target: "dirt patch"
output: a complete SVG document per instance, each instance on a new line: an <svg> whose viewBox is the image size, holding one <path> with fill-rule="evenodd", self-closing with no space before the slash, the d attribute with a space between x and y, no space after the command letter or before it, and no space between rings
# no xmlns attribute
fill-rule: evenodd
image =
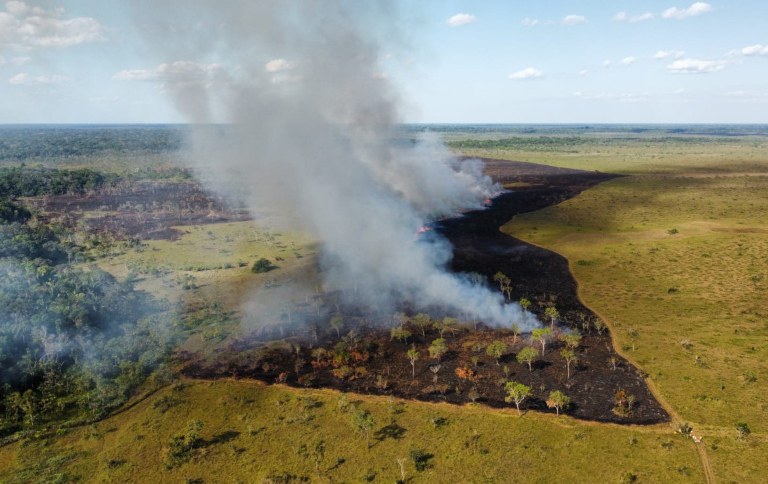
<svg viewBox="0 0 768 484"><path fill-rule="evenodd" d="M615 176L511 161L486 160L486 171L500 183L515 184L518 188L495 198L489 208L437 223L435 228L454 245L453 271L480 273L490 280L498 270L512 277L512 301L524 296L533 302L531 309L543 320L545 307L554 304L562 316L553 339L532 363L532 368L516 359L517 354L532 343L508 330L491 330L481 323L466 322L440 335L436 327L422 331L411 322L403 326L413 334L406 342L390 338L391 316L357 308L342 308L346 324L336 333L325 314L333 307L333 295L326 295L297 309L293 319L309 321L309 325L284 322L232 341L216 349L212 355L180 353L186 375L198 378L243 377L310 387L332 387L340 390L455 403L479 401L491 406L508 407L502 383L512 379L532 387L532 396L522 406L547 411L546 399L550 391L561 390L573 400L567 412L580 419L646 424L668 421L669 417L649 391L639 371L614 352L607 331L597 331L596 318L578 299L576 284L563 257L501 233L498 228L517 214L557 204L602 181ZM561 351L565 344L556 337L578 326L584 336L574 353L578 361L571 365L570 378ZM447 349L439 361L429 356L428 345L442 335ZM507 346L499 361L485 353L487 346L498 339ZM619 390L634 400L629 412L615 412ZM414 369L406 352L413 347L420 353ZM432 314L438 320L443 314Z"/></svg>

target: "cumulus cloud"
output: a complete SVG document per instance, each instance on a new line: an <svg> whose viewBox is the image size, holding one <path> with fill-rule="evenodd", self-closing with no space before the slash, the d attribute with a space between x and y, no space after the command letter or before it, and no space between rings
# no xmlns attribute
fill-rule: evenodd
<svg viewBox="0 0 768 484"><path fill-rule="evenodd" d="M588 70L584 69L583 69L578 72L578 74L581 76L586 76L589 72Z"/></svg>
<svg viewBox="0 0 768 484"><path fill-rule="evenodd" d="M710 4L703 2L696 2L685 8L672 7L663 11L661 15L663 19L683 19L704 14L713 10Z"/></svg>
<svg viewBox="0 0 768 484"><path fill-rule="evenodd" d="M716 72L723 70L728 63L724 61L691 59L681 59L673 62L666 67L670 73L679 74L700 74Z"/></svg>
<svg viewBox="0 0 768 484"><path fill-rule="evenodd" d="M95 19L91 17L66 17L64 8L45 9L40 7L33 7L22 1L13 0L5 3L5 11L0 11L0 48L4 47L19 50L27 50L37 48L64 48L82 44L102 41L106 40L104 27Z"/></svg>
<svg viewBox="0 0 768 484"><path fill-rule="evenodd" d="M662 50L657 52L653 57L654 59L661 60L671 58L678 59L682 57L685 53L684 51L670 50L671 51Z"/></svg>
<svg viewBox="0 0 768 484"><path fill-rule="evenodd" d="M459 13L447 19L447 24L452 27L457 27L472 23L476 21L476 17L474 15L466 13Z"/></svg>
<svg viewBox="0 0 768 484"><path fill-rule="evenodd" d="M49 75L33 76L26 73L18 73L9 79L8 82L13 85L24 86L45 85L60 84L70 82L71 78L61 75Z"/></svg>
<svg viewBox="0 0 768 484"><path fill-rule="evenodd" d="M538 19L533 19L526 17L520 23L524 26L532 27L537 25L540 23Z"/></svg>
<svg viewBox="0 0 768 484"><path fill-rule="evenodd" d="M563 18L561 22L564 25L575 25L580 24L588 22L587 21L586 17L582 15L570 14Z"/></svg>
<svg viewBox="0 0 768 484"><path fill-rule="evenodd" d="M636 58L631 56L630 56L623 58L620 62L620 64L625 65L629 65L633 64L636 60Z"/></svg>
<svg viewBox="0 0 768 484"><path fill-rule="evenodd" d="M177 61L170 63L163 63L152 69L146 69L124 70L117 73L113 76L113 79L123 81L149 81L172 82L204 82L211 81L221 76L224 72L221 65L213 63L210 64L198 63L190 61Z"/></svg>
<svg viewBox="0 0 768 484"><path fill-rule="evenodd" d="M610 68L613 64L611 60L605 60L603 63L603 67L606 68Z"/></svg>
<svg viewBox="0 0 768 484"><path fill-rule="evenodd" d="M739 51L742 55L747 56L768 56L768 45L757 44L749 46L743 48Z"/></svg>
<svg viewBox="0 0 768 484"><path fill-rule="evenodd" d="M509 75L509 78L513 80L530 80L539 78L543 77L543 72L538 69L531 67L518 71Z"/></svg>
<svg viewBox="0 0 768 484"><path fill-rule="evenodd" d="M272 73L284 71L292 69L296 66L296 62L291 62L281 58L268 61L265 65L265 70Z"/></svg>
<svg viewBox="0 0 768 484"><path fill-rule="evenodd" d="M619 12L613 16L613 20L622 22L626 21L634 23L645 21L655 18L654 14L649 12L644 13L639 15L631 16L625 12Z"/></svg>

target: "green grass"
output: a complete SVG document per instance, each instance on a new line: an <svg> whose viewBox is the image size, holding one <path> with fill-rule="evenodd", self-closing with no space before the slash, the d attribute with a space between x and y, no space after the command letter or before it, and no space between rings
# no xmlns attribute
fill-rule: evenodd
<svg viewBox="0 0 768 484"><path fill-rule="evenodd" d="M413 482L549 482L554 474L561 482L582 481L587 475L592 482L617 482L626 470L636 474L641 482L697 482L703 477L692 444L665 426L635 428L581 423L570 418L531 413L518 417L513 410L498 411L476 406L460 407L348 395L350 403L372 413L375 423L368 450L364 436L353 432L351 412L339 410L339 394L332 391L297 390L238 381L191 382L175 388L169 387L123 413L93 426L73 430L63 436L14 444L0 448L0 479L10 483L49 479L57 474L88 481L179 482L196 478L208 482L260 482L267 477L285 473L310 478L314 482L390 482L401 478L397 458L406 458L406 476ZM168 470L165 465L169 438L182 435L192 419L203 422L201 447L192 451L188 462ZM304 445L310 452L320 440L327 446L318 472L311 457L306 457L300 446ZM432 455L425 470L418 472L408 454L417 449Z"/></svg>
<svg viewBox="0 0 768 484"><path fill-rule="evenodd" d="M751 462L765 462L768 457L768 305L768 222L763 215L768 212L768 162L756 167L739 163L718 165L718 175L712 175L709 160L705 159L701 167L683 159L677 167L678 173L655 173L655 164L642 165L645 173L609 181L557 206L517 217L502 229L514 236L557 251L568 258L585 302L608 320L620 348L647 372L669 404L705 436L705 444L719 447L710 451L715 473L721 481L749 482L759 479ZM753 431L750 443L735 442L735 423L745 420ZM710 158L725 155L715 151Z"/></svg>

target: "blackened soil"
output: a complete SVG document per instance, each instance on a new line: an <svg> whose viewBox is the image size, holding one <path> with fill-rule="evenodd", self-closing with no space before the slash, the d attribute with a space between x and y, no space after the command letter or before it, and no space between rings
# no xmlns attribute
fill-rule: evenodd
<svg viewBox="0 0 768 484"><path fill-rule="evenodd" d="M487 172L501 183L514 184L517 188L494 199L488 208L441 222L436 229L451 241L455 248L452 269L461 272L477 272L489 278L501 270L513 280L512 300L527 297L532 303L531 310L544 320L543 310L554 303L563 317L555 329L555 336L576 327L585 335L576 351L578 362L572 365L569 378L561 352L563 343L554 338L530 368L515 359L520 350L535 343L510 331L486 328L482 323L464 322L458 330L443 333L448 350L439 361L429 357L429 343L441 336L434 327L423 332L409 322L405 326L414 334L407 342L392 340L387 330L380 329L381 315L345 313L346 322L338 334L329 328L327 318L319 318L308 328L291 328L281 324L271 331L250 334L218 348L212 357L186 353L179 355L184 363L183 373L197 378L242 377L309 387L330 387L345 391L386 395L429 401L442 401L459 404L475 400L494 407L508 407L502 384L513 379L532 387L532 396L522 404L524 408L555 412L545 405L549 391L560 390L571 398L572 403L566 412L577 418L621 423L648 424L668 421L669 417L649 391L639 371L614 352L607 330L598 331L597 318L578 299L576 284L563 257L501 233L498 228L517 214L559 203L598 183L614 177L605 174L555 168L520 162L485 160ZM485 348L495 340L504 342L508 349L498 362L486 353ZM620 390L634 399L630 412L616 412L616 395ZM420 357L413 368L405 352L412 347L418 349ZM353 336L342 337L354 327ZM277 343L266 343L270 339L282 339ZM302 320L312 320L309 311Z"/></svg>

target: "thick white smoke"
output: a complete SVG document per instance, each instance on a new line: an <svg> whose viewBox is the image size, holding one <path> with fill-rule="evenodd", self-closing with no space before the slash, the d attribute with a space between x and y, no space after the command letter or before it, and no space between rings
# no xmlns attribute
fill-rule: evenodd
<svg viewBox="0 0 768 484"><path fill-rule="evenodd" d="M437 139L427 136L417 142L398 140L398 99L390 82L381 73L381 47L397 22L387 3L316 1L258 1L226 2L214 8L212 3L168 2L169 14L175 9L204 9L206 18L218 25L214 32L193 30L174 40L171 35L163 41L174 46L173 55L187 42L198 49L202 44L195 35L210 35L210 49L199 54L222 65L238 66L194 84L171 77L165 83L181 110L194 122L226 121L226 127L201 127L193 138L193 160L200 173L216 190L238 192L254 210L271 210L301 228L311 231L320 242L325 281L329 288L356 286L358 297L373 303L406 302L418 308L439 307L470 314L491 324L533 326L537 320L516 305L505 305L501 295L445 271L451 249L445 241L415 237L417 230L431 219L482 206L484 199L498 192L478 161L462 161L450 153Z"/></svg>

